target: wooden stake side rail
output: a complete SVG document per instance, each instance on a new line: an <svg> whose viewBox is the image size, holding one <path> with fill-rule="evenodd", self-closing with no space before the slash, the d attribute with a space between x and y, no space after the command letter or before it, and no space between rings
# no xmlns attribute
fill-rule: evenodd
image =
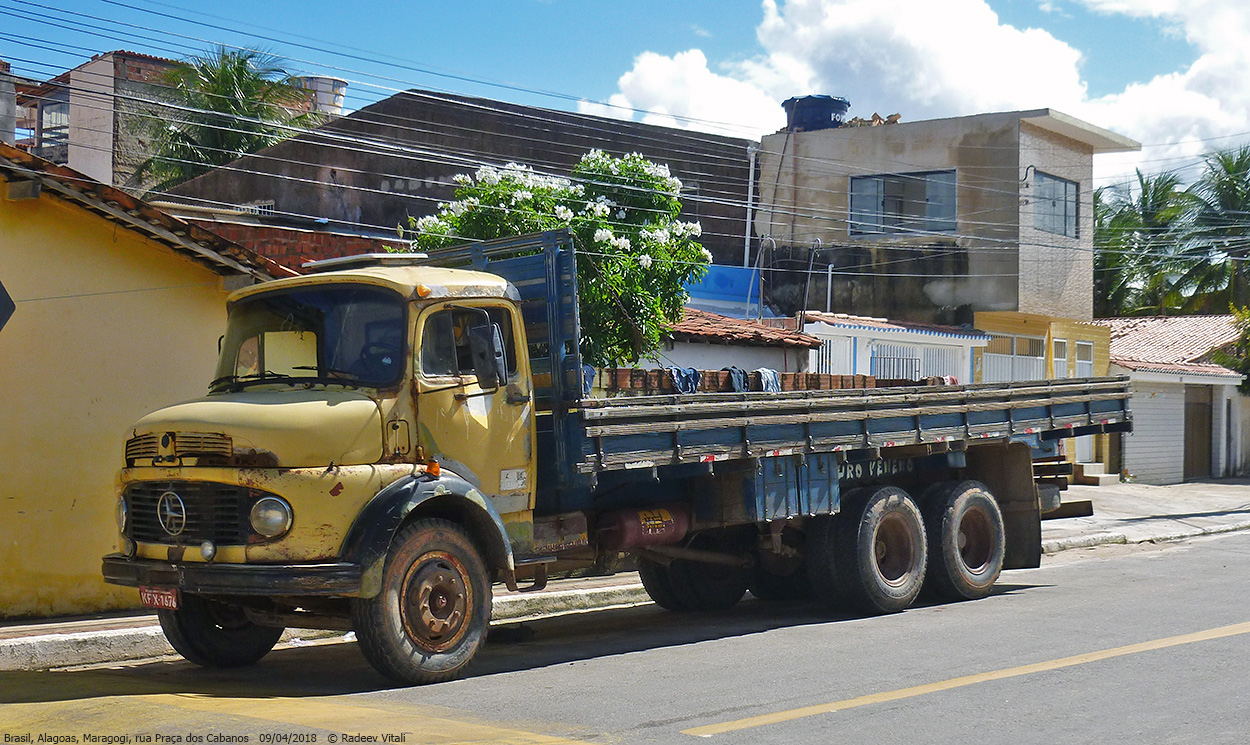
<svg viewBox="0 0 1250 745"><path fill-rule="evenodd" d="M1127 376L1112 378L1094 378L1039 382L969 385L937 388L923 387L802 391L779 393L709 393L618 398L582 399L578 405L584 420L602 420L635 417L651 417L678 414L688 417L706 413L734 411L762 404L784 408L797 404L807 404L811 409L834 407L902 405L911 405L953 400L989 399L1003 401L1037 397L1047 398L1067 393L1083 395L1097 391L1108 391L1127 396Z"/></svg>
<svg viewBox="0 0 1250 745"><path fill-rule="evenodd" d="M796 392L791 394L697 394L686 396L657 396L652 406L635 399L584 400L578 412L583 418L585 439L579 471L586 474L602 470L730 460L808 453L885 449L880 457L904 457L898 447L924 450L961 449L970 441L1026 436L1061 436L1070 429L1078 434L1124 430L1129 422L1127 377L930 389L868 389Z"/></svg>

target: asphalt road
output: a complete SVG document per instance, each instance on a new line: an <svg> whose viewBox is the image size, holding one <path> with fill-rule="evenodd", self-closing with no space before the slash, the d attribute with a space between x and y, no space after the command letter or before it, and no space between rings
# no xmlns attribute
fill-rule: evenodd
<svg viewBox="0 0 1250 745"><path fill-rule="evenodd" d="M243 671L205 671L178 660L37 673L0 673L0 743L112 743L123 745L230 742L337 745L355 742L438 743L774 743L1245 743L1250 735L1250 533L1240 533L1177 544L1073 550L1049 558L1041 570L1006 572L995 595L979 602L922 606L891 617L837 618L802 605L774 606L748 600L729 612L686 617L646 607L603 611L497 628L469 678L420 688L395 688L372 671L351 643L284 650Z"/></svg>

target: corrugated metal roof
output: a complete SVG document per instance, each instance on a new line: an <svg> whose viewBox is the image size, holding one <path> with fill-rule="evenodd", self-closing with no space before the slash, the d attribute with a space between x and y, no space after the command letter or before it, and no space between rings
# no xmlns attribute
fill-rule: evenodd
<svg viewBox="0 0 1250 745"><path fill-rule="evenodd" d="M688 341L753 346L765 346L815 348L821 346L822 341L816 337L786 329L769 326L751 321L733 318L686 307L684 319L673 327L672 338L676 341Z"/></svg>
<svg viewBox="0 0 1250 745"><path fill-rule="evenodd" d="M223 275L244 274L262 280L299 274L273 261L202 228L170 215L121 190L97 181L75 170L37 157L17 148L0 143L0 173L9 181L36 181L46 191L99 215L105 219L125 225Z"/></svg>

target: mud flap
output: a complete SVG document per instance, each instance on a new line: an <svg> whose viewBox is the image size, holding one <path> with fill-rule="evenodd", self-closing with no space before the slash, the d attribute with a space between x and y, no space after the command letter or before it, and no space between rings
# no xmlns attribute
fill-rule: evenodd
<svg viewBox="0 0 1250 745"><path fill-rule="evenodd" d="M1029 446L1022 442L970 446L967 451L967 466L963 476L983 482L998 501L1004 521L1005 541L1004 569L1036 568L1040 566L1041 554L1041 523L1039 503L1032 471L1032 454Z"/></svg>

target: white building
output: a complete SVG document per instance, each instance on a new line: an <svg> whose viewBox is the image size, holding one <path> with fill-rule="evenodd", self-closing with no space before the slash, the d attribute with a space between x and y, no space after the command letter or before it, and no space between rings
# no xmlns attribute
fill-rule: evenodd
<svg viewBox="0 0 1250 745"><path fill-rule="evenodd" d="M1104 319L1094 322L1111 329L1111 373L1130 375L1134 431L1123 436L1121 469L1134 479L1151 485L1234 475L1244 467L1243 443L1250 444L1243 436L1243 397L1236 391L1244 376L1210 361L1211 352L1235 341L1238 334L1231 315Z"/></svg>
<svg viewBox="0 0 1250 745"><path fill-rule="evenodd" d="M809 311L805 314L804 332L821 340L824 345L811 351L810 371L819 373L872 375L878 378L918 380L931 377L946 377L953 383L971 383L975 375L973 348L986 347L991 337L979 331L934 324L892 321L886 319Z"/></svg>

